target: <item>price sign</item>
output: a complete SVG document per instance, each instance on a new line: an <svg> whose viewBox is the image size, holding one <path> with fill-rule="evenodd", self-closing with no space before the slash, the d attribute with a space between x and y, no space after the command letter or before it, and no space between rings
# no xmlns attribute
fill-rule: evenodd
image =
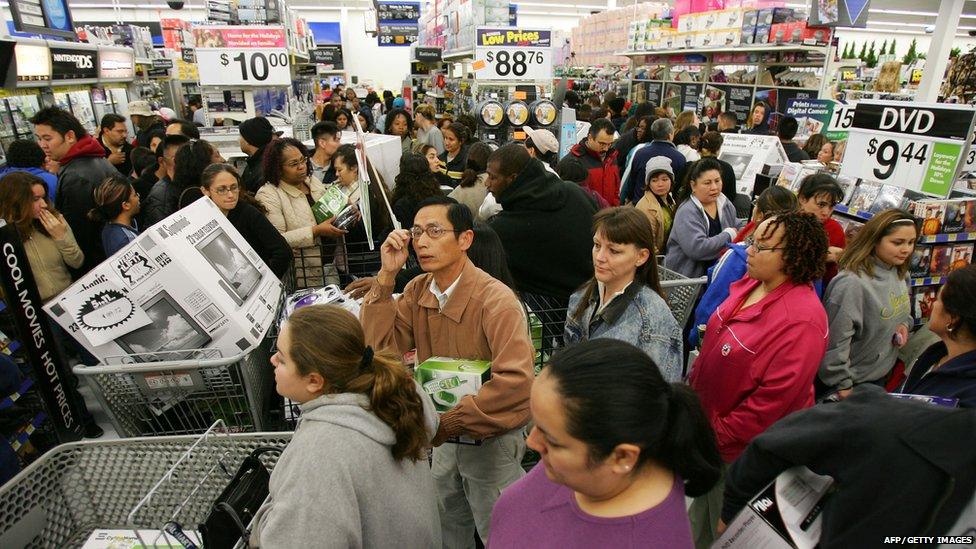
<svg viewBox="0 0 976 549"><path fill-rule="evenodd" d="M200 84L218 86L287 86L291 84L290 61L287 50L283 48L263 49L237 49L231 50L223 48L197 48L196 53L199 66L208 68L200 71Z"/></svg>
<svg viewBox="0 0 976 549"><path fill-rule="evenodd" d="M475 52L475 60L472 65L477 77L492 80L543 80L552 78L552 63L551 30L530 30L514 28L478 28Z"/></svg>
<svg viewBox="0 0 976 549"><path fill-rule="evenodd" d="M967 161L963 154L971 138L976 110L970 106L879 101L863 101L858 103L850 120L849 136L841 171L842 176L854 177L924 193L932 196L947 197L960 170ZM844 123L843 116L839 123Z"/></svg>
<svg viewBox="0 0 976 549"><path fill-rule="evenodd" d="M976 133L975 131L971 138L970 145L965 157L965 162L962 171L967 172L971 172L976 171Z"/></svg>

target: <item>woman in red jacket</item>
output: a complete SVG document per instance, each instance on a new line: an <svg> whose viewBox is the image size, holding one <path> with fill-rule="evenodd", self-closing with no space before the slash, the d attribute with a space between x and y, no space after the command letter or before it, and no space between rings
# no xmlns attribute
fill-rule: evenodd
<svg viewBox="0 0 976 549"><path fill-rule="evenodd" d="M753 438L785 415L814 404L813 381L826 349L828 334L827 316L811 283L823 275L828 244L821 222L813 214L794 212L769 218L761 223L754 233L754 241L747 250L747 276L731 285L729 296L712 315L707 325L700 354L693 366L689 381L700 397L706 414L715 432L721 455L726 464L733 462ZM708 546L714 538L722 502L723 485L721 481L712 491L696 499L689 510L697 547Z"/></svg>

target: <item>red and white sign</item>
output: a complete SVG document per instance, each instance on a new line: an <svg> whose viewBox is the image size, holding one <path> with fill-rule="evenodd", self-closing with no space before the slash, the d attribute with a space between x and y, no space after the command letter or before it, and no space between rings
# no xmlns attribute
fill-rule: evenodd
<svg viewBox="0 0 976 549"><path fill-rule="evenodd" d="M195 26L192 31L196 48L287 48L285 29L281 26Z"/></svg>

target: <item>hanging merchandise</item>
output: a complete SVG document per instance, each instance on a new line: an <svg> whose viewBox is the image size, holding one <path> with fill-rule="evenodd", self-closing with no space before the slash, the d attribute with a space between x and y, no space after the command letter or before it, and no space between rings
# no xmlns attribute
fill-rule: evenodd
<svg viewBox="0 0 976 549"><path fill-rule="evenodd" d="M520 127L524 125L528 122L530 113L529 108L523 101L516 100L508 103L506 110L506 117L509 124L515 127Z"/></svg>
<svg viewBox="0 0 976 549"><path fill-rule="evenodd" d="M533 102L530 106L534 124L541 127L552 125L556 120L558 114L558 110L556 106L551 100L545 99L541 99Z"/></svg>
<svg viewBox="0 0 976 549"><path fill-rule="evenodd" d="M497 128L503 123L505 116L505 110L500 102L493 100L485 100L477 106L477 111L479 118L479 122L490 128Z"/></svg>

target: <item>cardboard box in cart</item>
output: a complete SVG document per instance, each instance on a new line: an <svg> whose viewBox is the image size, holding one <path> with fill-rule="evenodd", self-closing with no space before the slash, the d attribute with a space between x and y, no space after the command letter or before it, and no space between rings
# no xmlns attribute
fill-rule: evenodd
<svg viewBox="0 0 976 549"><path fill-rule="evenodd" d="M46 312L103 363L172 361L199 357L188 351L196 349L216 350L224 357L235 356L257 345L275 318L282 289L281 283L210 199L203 198L149 228L136 239L76 282L44 307Z"/></svg>

